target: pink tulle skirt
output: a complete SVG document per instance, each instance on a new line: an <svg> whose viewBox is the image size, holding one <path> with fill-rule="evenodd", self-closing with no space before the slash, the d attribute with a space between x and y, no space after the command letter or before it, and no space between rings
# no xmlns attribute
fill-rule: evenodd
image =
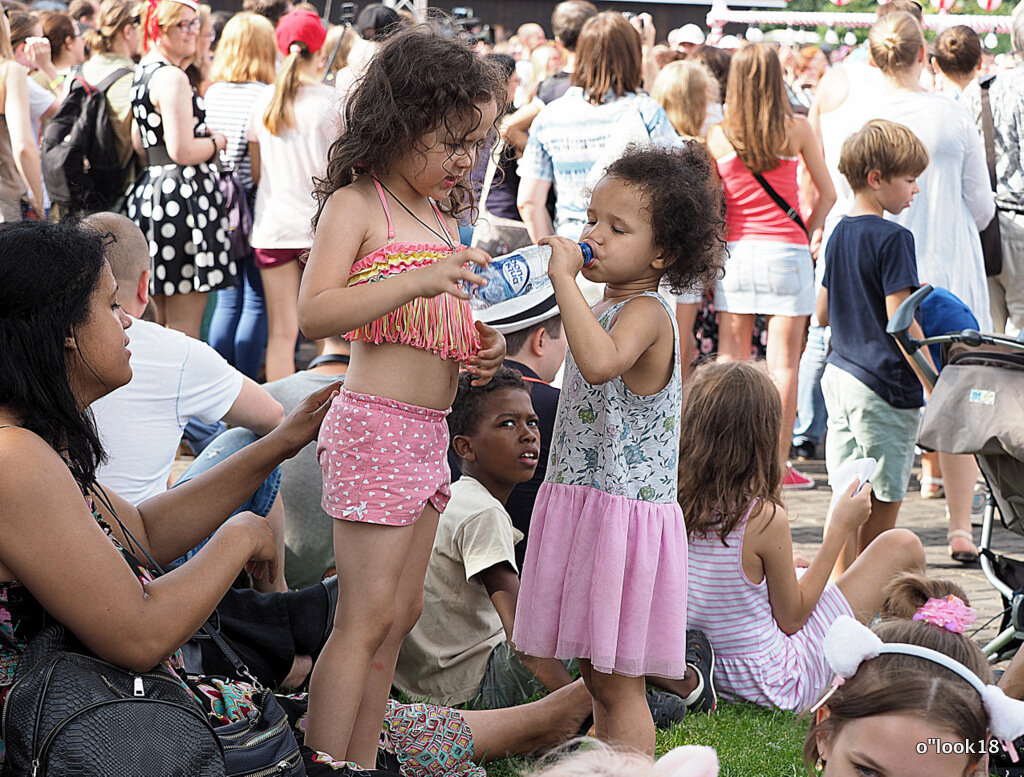
<svg viewBox="0 0 1024 777"><path fill-rule="evenodd" d="M657 503L633 500L588 487L544 482L540 489L532 517L512 640L518 650L537 657L587 658L599 672L638 676L647 674L680 679L685 672L685 637L687 594L687 536L682 513L677 503Z"/></svg>

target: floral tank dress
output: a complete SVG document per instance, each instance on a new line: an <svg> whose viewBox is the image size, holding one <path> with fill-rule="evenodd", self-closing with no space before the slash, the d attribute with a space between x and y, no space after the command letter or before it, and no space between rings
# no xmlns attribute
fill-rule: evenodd
<svg viewBox="0 0 1024 777"><path fill-rule="evenodd" d="M533 656L589 659L596 671L634 676L650 674L681 679L685 671L685 643L687 572L687 544L685 523L676 498L677 469L682 393L681 369L676 358L670 379L662 390L646 397L632 393L620 376L601 385L591 385L583 379L571 350L567 356L545 482L541 485L532 517L513 636L517 648ZM662 305L671 323L677 354L679 337L673 310L659 294L646 293ZM604 311L597 319L606 330L627 299Z"/></svg>

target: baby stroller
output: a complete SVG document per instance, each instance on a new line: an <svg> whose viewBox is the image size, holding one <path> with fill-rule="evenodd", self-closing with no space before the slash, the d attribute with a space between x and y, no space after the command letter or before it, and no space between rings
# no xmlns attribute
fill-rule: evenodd
<svg viewBox="0 0 1024 777"><path fill-rule="evenodd" d="M1006 529L1024 538L1024 332L1016 339L969 330L916 340L908 332L923 301L934 289L925 284L904 301L891 318L886 331L900 343L934 389L926 407L919 434L919 444L923 449L974 455L988 487L979 548L982 569L989 582L1001 595L1004 605L1000 634L982 648L992 663L1012 656L1024 642L1024 562L991 551L991 540L996 511ZM942 345L943 369L938 376L923 355L922 346Z"/></svg>

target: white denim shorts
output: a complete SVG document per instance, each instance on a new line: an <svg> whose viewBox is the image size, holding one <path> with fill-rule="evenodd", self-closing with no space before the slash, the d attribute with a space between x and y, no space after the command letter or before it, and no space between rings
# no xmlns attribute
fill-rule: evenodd
<svg viewBox="0 0 1024 777"><path fill-rule="evenodd" d="M729 255L725 263L724 277L717 282L714 303L717 311L744 314L799 316L811 315L815 305L814 264L807 246L768 240L745 239L728 243Z"/></svg>

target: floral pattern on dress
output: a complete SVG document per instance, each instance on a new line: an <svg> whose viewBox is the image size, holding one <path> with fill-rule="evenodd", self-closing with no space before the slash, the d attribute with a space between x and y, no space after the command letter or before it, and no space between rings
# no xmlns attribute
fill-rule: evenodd
<svg viewBox="0 0 1024 777"><path fill-rule="evenodd" d="M546 481L592 487L612 494L649 502L675 502L682 389L680 364L676 358L670 379L664 388L652 396L639 396L629 390L621 376L596 387L583 380L570 348L567 354L562 391L556 415L554 436ZM662 303L671 322L676 350L679 342L674 313L659 294L645 293ZM627 300L610 307L597 320L606 329Z"/></svg>

